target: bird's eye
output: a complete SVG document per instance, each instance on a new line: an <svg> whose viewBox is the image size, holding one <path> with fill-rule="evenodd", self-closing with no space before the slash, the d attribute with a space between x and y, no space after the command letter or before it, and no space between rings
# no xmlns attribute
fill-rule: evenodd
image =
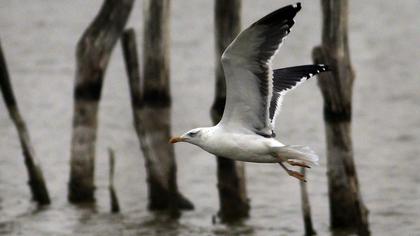
<svg viewBox="0 0 420 236"><path fill-rule="evenodd" d="M195 137L198 133L198 131L192 131L188 133L188 136L193 137Z"/></svg>

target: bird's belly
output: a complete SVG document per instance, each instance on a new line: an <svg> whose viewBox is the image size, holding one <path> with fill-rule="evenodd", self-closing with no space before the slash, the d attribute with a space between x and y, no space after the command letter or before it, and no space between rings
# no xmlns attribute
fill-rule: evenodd
<svg viewBox="0 0 420 236"><path fill-rule="evenodd" d="M278 162L276 158L272 156L270 143L269 139L263 137L252 135L247 136L241 135L232 135L232 137L226 138L222 141L218 140L217 145L214 145L210 148L205 148L205 150L216 155L240 161L250 162L267 163L271 163Z"/></svg>

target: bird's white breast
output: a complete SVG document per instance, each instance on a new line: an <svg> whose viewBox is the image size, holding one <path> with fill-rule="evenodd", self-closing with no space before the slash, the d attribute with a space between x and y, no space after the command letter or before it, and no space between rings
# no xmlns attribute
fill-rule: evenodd
<svg viewBox="0 0 420 236"><path fill-rule="evenodd" d="M215 155L241 161L254 162L272 163L277 161L272 152L272 147L278 146L282 146L284 145L272 138L266 138L256 134L251 133L245 134L243 133L227 132L219 128L210 133L206 138L203 143L199 146L205 150Z"/></svg>

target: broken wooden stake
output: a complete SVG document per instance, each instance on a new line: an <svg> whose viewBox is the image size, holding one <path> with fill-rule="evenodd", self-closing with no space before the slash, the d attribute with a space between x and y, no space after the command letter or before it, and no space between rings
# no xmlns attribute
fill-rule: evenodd
<svg viewBox="0 0 420 236"><path fill-rule="evenodd" d="M240 22L241 0L215 0L215 25L216 57L216 75L215 98L211 110L211 116L214 124L218 123L222 117L226 98L226 86L224 74L220 59L222 54L226 47L230 44L240 31ZM224 157L217 157L217 168L218 186L220 203L219 216L222 221L228 222L240 220L249 216L249 201L247 197L245 173L244 163L234 161Z"/></svg>
<svg viewBox="0 0 420 236"><path fill-rule="evenodd" d="M103 4L98 14L86 30L77 45L76 60L77 64L74 95L74 104L73 127L71 146L71 164L68 199L72 202L93 202L95 186L94 183L94 172L95 148L97 128L97 116L99 103L104 75L114 46L121 35L130 14L134 0L104 0Z"/></svg>
<svg viewBox="0 0 420 236"><path fill-rule="evenodd" d="M356 169L353 156L353 149L351 133L352 91L354 78L354 72L351 65L348 41L348 0L322 0L323 21L322 36L322 44L313 50L313 58L315 63L320 63L327 64L332 71L328 73L323 73L319 75L318 84L321 90L324 100L324 116L327 144L327 166L330 208L331 229L350 229L358 232L359 235L370 235L368 220L368 211L363 202L360 192Z"/></svg>
<svg viewBox="0 0 420 236"><path fill-rule="evenodd" d="M145 33L144 61L145 65L144 81L142 86L139 66L137 49L134 30L130 29L124 33L122 43L125 62L128 76L133 114L134 125L141 147L145 160L148 184L149 202L149 209L154 210L168 210L175 216L179 216L178 210L186 210L194 208L193 204L179 192L176 179L176 168L174 148L168 141L170 137L170 106L169 83L169 67L168 58L169 49L167 45L169 40L168 35L169 31L168 27L169 21L168 13L169 9L169 1L160 1L154 0L149 3L145 17L145 31L151 33ZM155 21L162 23L155 25Z"/></svg>

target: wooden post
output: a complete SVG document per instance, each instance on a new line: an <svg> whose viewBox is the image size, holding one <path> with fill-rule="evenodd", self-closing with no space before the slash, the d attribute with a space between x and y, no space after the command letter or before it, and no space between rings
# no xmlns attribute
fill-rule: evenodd
<svg viewBox="0 0 420 236"><path fill-rule="evenodd" d="M124 28L132 8L133 0L105 0L99 13L91 24L86 30L78 42L76 56L77 64L74 95L74 105L73 128L71 147L71 166L69 188L69 200L72 202L94 202L94 167L98 104L100 99L103 79L108 62L112 51Z"/></svg>
<svg viewBox="0 0 420 236"><path fill-rule="evenodd" d="M226 87L223 69L220 60L221 55L226 48L240 32L241 25L240 20L241 0L215 0L215 23L216 59L216 79L215 98L211 110L211 115L212 119L215 124L219 122L222 116L224 110L226 95ZM226 222L238 220L242 218L248 217L250 208L246 190L244 162L236 162L223 157L217 157L217 171L220 206L219 215L222 220Z"/></svg>
<svg viewBox="0 0 420 236"><path fill-rule="evenodd" d="M114 152L110 147L108 151L109 153L109 189L110 195L111 211L112 213L116 213L120 212L120 208L118 199L114 186L114 182L115 162L115 154Z"/></svg>
<svg viewBox="0 0 420 236"><path fill-rule="evenodd" d="M50 204L50 199L46 184L43 175L41 167L38 160L36 159L34 149L31 143L29 133L25 123L19 111L18 106L13 91L5 59L0 42L0 88L7 108L10 116L16 127L21 145L23 150L25 165L28 171L29 181L28 183L32 194L33 199L41 205L45 205Z"/></svg>
<svg viewBox="0 0 420 236"><path fill-rule="evenodd" d="M309 199L307 189L307 183L303 181L300 181L301 197L302 207L302 211L304 224L305 232L305 236L309 236L316 235L316 231L314 229L312 222L311 211ZM306 170L305 168L301 168L301 173L305 178L306 180Z"/></svg>
<svg viewBox="0 0 420 236"><path fill-rule="evenodd" d="M354 73L351 65L349 52L347 27L348 15L348 0L322 0L323 22L322 41L322 45L313 49L313 56L315 63L323 63L328 65L331 69L331 73L323 73L319 75L318 83L324 99L324 115L327 144L327 159L331 228L346 228L358 231L358 235L370 235L368 223L368 211L363 203L359 188L356 170L353 157L353 151L351 135L352 88L354 77Z"/></svg>
<svg viewBox="0 0 420 236"><path fill-rule="evenodd" d="M142 90L136 42L134 30L131 29L124 32L122 44L126 67L128 75L135 130L139 139L145 160L148 184L149 202L149 209L154 210L169 210L174 216L178 216L180 208L185 210L194 208L193 204L178 191L176 176L176 165L174 157L174 147L168 143L170 136L170 109L169 80L168 45L169 1L162 1L152 0L146 9L151 15L146 14L145 25L145 31L150 33L145 33L145 44L144 53L146 53L145 60L145 76L144 87ZM154 48L160 48L160 50L150 50Z"/></svg>

